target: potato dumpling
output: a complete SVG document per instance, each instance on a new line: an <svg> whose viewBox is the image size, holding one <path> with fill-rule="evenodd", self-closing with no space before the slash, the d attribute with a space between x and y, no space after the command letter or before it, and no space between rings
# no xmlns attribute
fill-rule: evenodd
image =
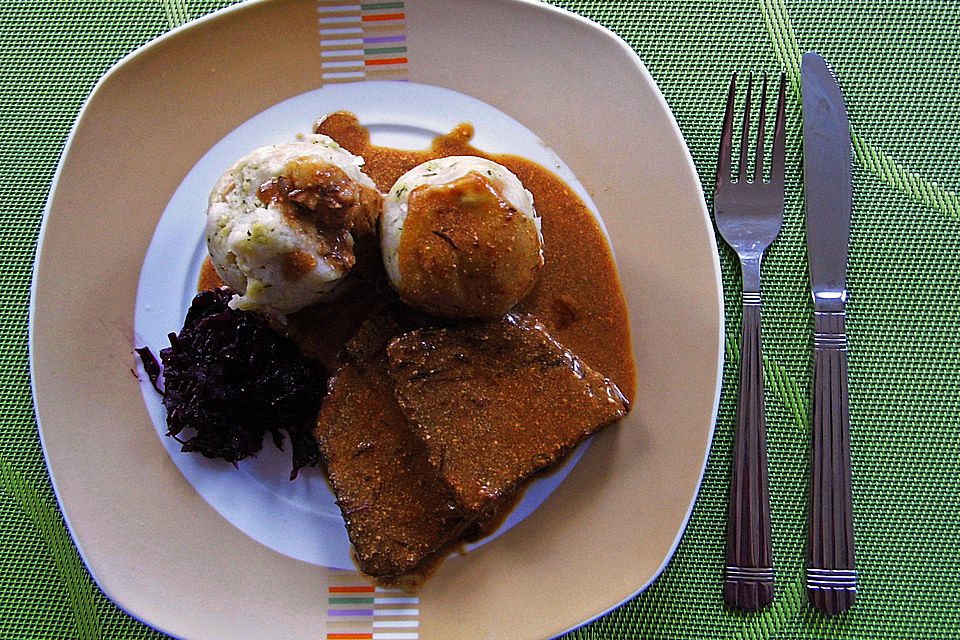
<svg viewBox="0 0 960 640"><path fill-rule="evenodd" d="M370 177L362 172L363 159L343 149L326 135L310 134L295 142L258 148L237 162L221 177L210 196L206 230L208 250L217 273L238 295L231 300L231 307L285 315L324 299L350 270L356 261L353 251L354 235L375 234L383 201Z"/></svg>
<svg viewBox="0 0 960 640"><path fill-rule="evenodd" d="M533 197L516 176L505 167L487 159L471 156L453 156L428 161L412 169L398 179L386 197L381 225L381 245L385 268L392 284L406 304L430 313L453 318L483 318L496 317L508 311L530 291L543 264L543 242L540 219L533 206Z"/></svg>

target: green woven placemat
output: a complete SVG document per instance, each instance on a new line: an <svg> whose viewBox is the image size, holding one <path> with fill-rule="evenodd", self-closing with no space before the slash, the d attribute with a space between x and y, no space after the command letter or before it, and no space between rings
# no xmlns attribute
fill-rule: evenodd
<svg viewBox="0 0 960 640"><path fill-rule="evenodd" d="M692 150L710 205L719 121L730 71L787 71L790 81L787 213L783 230L764 263L764 319L774 547L779 579L776 604L761 614L741 614L724 608L721 595L725 516L739 332L739 281L729 250L720 246L728 316L727 362L717 430L703 486L686 533L669 567L643 595L569 637L579 640L607 638L960 638L960 556L955 539L960 529L960 202L952 189L960 183L960 12L954 2L921 0L868 3L833 0L641 0L630 2L570 0L555 3L609 26L636 49L660 85ZM69 128L96 79L124 54L173 27L225 5L227 0L80 0L53 2L0 3L0 185L0 410L0 639L159 638L164 636L127 617L99 592L81 563L61 520L43 462L31 403L27 359L27 307L32 261L45 196ZM807 607L801 581L805 517L811 334L800 175L798 71L799 53L815 48L836 67L848 102L855 149L855 196L849 274L850 378L858 569L861 589L854 611L830 620Z"/></svg>

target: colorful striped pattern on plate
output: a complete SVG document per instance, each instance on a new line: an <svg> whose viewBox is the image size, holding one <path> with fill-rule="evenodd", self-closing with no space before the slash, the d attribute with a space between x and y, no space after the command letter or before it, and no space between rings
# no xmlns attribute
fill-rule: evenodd
<svg viewBox="0 0 960 640"><path fill-rule="evenodd" d="M378 587L369 584L355 571L329 569L327 603L326 640L419 640L419 598L401 590Z"/></svg>
<svg viewBox="0 0 960 640"><path fill-rule="evenodd" d="M317 0L323 83L349 82L367 79L387 79L406 80L408 75L407 41L405 31L404 1L380 1L360 2L348 0Z"/></svg>

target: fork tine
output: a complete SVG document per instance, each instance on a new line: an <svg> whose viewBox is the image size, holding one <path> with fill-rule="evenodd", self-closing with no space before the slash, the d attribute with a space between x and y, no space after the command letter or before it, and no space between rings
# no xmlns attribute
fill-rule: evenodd
<svg viewBox="0 0 960 640"><path fill-rule="evenodd" d="M735 95L737 74L733 72L731 79L722 128L717 171L717 186L730 180L732 136L733 117L734 115Z"/></svg>
<svg viewBox="0 0 960 640"><path fill-rule="evenodd" d="M773 141L771 171L771 182L783 185L785 178L785 74L781 73L777 104L777 109Z"/></svg>
<svg viewBox="0 0 960 640"><path fill-rule="evenodd" d="M765 111L767 88L767 74L764 72L759 115L759 126L757 135L755 156L754 173L754 182L762 182L765 159Z"/></svg>
<svg viewBox="0 0 960 640"><path fill-rule="evenodd" d="M752 72L748 78L748 84L745 101L741 138L740 155L738 171L738 181L745 181L747 177L747 163L750 115L752 84Z"/></svg>

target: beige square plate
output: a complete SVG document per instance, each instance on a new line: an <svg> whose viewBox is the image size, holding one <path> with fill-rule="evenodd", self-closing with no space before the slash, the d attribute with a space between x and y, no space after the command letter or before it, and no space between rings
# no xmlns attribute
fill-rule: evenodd
<svg viewBox="0 0 960 640"><path fill-rule="evenodd" d="M30 349L35 402L46 459L63 512L85 562L103 591L128 612L158 629L187 640L264 638L388 640L551 637L606 612L649 585L667 562L685 525L702 477L716 413L722 358L722 302L716 245L697 174L673 116L643 64L624 42L602 27L567 12L529 0L407 0L403 2L332 0L265 0L236 6L175 30L122 59L97 85L78 118L54 180L40 238L32 299ZM364 80L405 79L458 91L484 102L522 123L565 162L596 203L612 242L630 311L638 379L637 403L627 420L597 436L574 470L532 515L466 557L453 557L414 595L372 590L358 575L290 558L250 538L221 516L186 480L158 439L134 374L134 312L140 268L161 214L192 166L227 134L270 107L324 85Z"/></svg>

